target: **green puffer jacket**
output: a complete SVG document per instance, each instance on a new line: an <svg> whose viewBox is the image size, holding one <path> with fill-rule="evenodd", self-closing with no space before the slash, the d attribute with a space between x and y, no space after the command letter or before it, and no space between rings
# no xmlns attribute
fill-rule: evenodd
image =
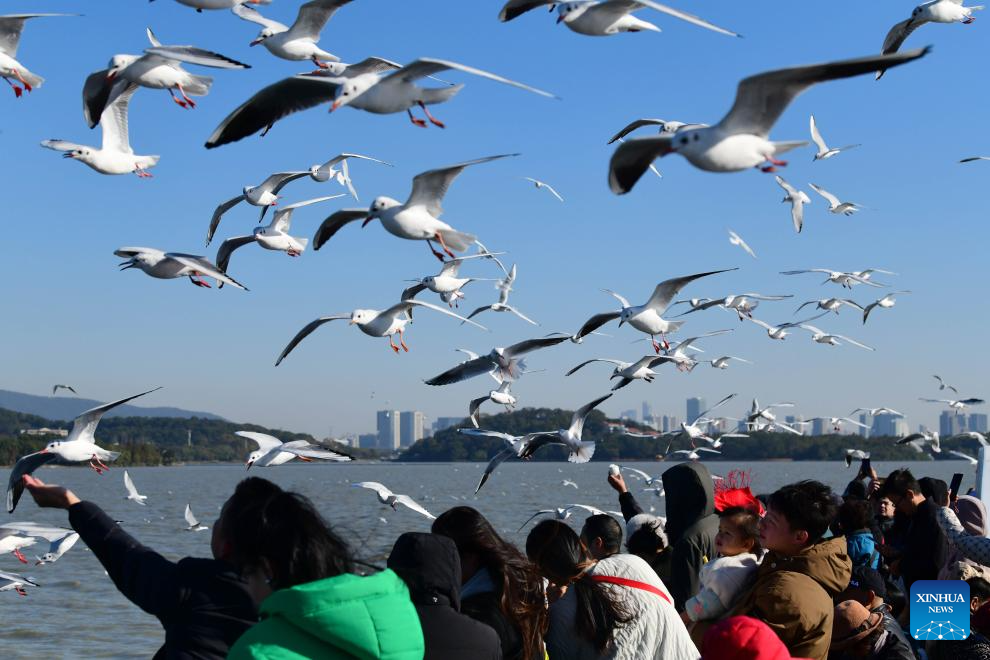
<svg viewBox="0 0 990 660"><path fill-rule="evenodd" d="M228 657L234 660L282 660L351 658L385 660L422 660L424 653L424 640L418 616L405 583L390 569L365 577L346 574L276 591L263 602L260 609L261 621L250 629L235 643Z"/></svg>

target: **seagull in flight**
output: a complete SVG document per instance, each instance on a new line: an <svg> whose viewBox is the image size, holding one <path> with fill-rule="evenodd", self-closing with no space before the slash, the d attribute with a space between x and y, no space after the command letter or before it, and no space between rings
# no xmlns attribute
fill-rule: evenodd
<svg viewBox="0 0 990 660"><path fill-rule="evenodd" d="M729 239L730 244L738 246L753 258L758 258L753 250L737 233L730 229L728 229Z"/></svg>
<svg viewBox="0 0 990 660"><path fill-rule="evenodd" d="M942 403L946 404L949 408L954 410L958 413L973 405L979 405L985 403L985 400L978 398L969 398L957 400L922 398L924 397L918 399L925 402Z"/></svg>
<svg viewBox="0 0 990 660"><path fill-rule="evenodd" d="M911 434L900 439L895 443L898 445L910 444L918 453L923 452L923 448L926 443L930 445L932 453L941 453L940 440L940 434L936 431L925 431Z"/></svg>
<svg viewBox="0 0 990 660"><path fill-rule="evenodd" d="M858 412L864 412L872 417L883 414L892 415L899 415L904 416L900 412L888 407L879 407L875 408L856 408L848 414L852 415Z"/></svg>
<svg viewBox="0 0 990 660"><path fill-rule="evenodd" d="M846 151L861 146L860 144L854 144L836 148L829 148L822 137L817 126L814 115L810 115L810 129L812 140L818 148L817 152L812 161L824 160L832 157L843 151Z"/></svg>
<svg viewBox="0 0 990 660"><path fill-rule="evenodd" d="M800 233L803 227L803 208L805 204L810 204L811 200L804 191L797 189L792 186L780 176L776 174L775 179L777 184L787 193L781 203L791 202L791 213L793 225L796 232Z"/></svg>
<svg viewBox="0 0 990 660"><path fill-rule="evenodd" d="M459 306L459 300L465 297L461 289L468 284L475 281L490 281L490 278L459 277L460 266L467 260L487 257L482 254L475 254L448 260L444 262L438 274L410 281L417 283L404 290L401 296L402 300L410 299L427 289L439 295L442 301L448 304L451 308Z"/></svg>
<svg viewBox="0 0 990 660"><path fill-rule="evenodd" d="M409 240L424 240L436 258L444 262L444 253L451 258L457 257L452 250L463 251L476 241L476 236L455 230L449 225L439 219L443 212L442 201L454 181L467 167L519 155L515 154L502 154L469 161L420 173L413 178L412 189L406 201L402 202L387 196L379 196L374 199L369 209L343 209L329 216L319 227L314 237L314 250L318 250L344 226L357 220L363 220L362 228L374 219L379 219L386 231L395 236ZM440 253L433 245L436 240L444 251Z"/></svg>
<svg viewBox="0 0 990 660"><path fill-rule="evenodd" d="M555 431L539 432L532 434L530 440L520 454L520 458L528 459L539 449L550 444L564 445L569 451L568 461L574 463L586 463L590 461L595 451L596 441L584 441L582 437L585 422L588 415L599 405L611 397L613 393L609 393L590 402L579 408L573 413L570 425L567 429L560 429Z"/></svg>
<svg viewBox="0 0 990 660"><path fill-rule="evenodd" d="M31 474L40 467L49 463L60 464L69 464L88 463L91 468L99 474L109 469L104 461L112 461L118 458L119 452L109 451L97 445L94 434L103 416L112 409L144 395L157 391L159 387L87 410L75 418L72 429L66 438L52 441L41 450L19 458L10 473L6 495L6 505L8 512L13 513L25 487L23 477Z"/></svg>
<svg viewBox="0 0 990 660"><path fill-rule="evenodd" d="M721 454L720 451L706 447L693 447L689 450L677 450L669 453L664 460L671 458L683 457L684 460L697 461L701 460L702 456L699 452L705 452L713 454Z"/></svg>
<svg viewBox="0 0 990 660"><path fill-rule="evenodd" d="M849 216L863 208L859 204L852 202L846 202L840 201L838 197L821 187L811 182L809 186L829 203L828 211L833 214L840 214Z"/></svg>
<svg viewBox="0 0 990 660"><path fill-rule="evenodd" d="M736 312L740 321L747 317L752 319L752 313L759 304L759 301L778 301L792 298L794 295L766 295L755 293L744 293L742 294L731 294L722 298L717 298L703 302L699 301L680 301L684 302L691 302L691 309L679 316L716 307L722 307Z"/></svg>
<svg viewBox="0 0 990 660"><path fill-rule="evenodd" d="M724 370L728 368L730 361L734 360L748 364L753 364L752 361L736 356L727 355L711 360L702 360L698 363L709 363L714 368Z"/></svg>
<svg viewBox="0 0 990 660"><path fill-rule="evenodd" d="M514 410L517 402L517 398L510 393L512 380L504 380L496 389L492 390L485 396L472 400L469 404L469 418L475 428L479 428L480 410L480 406L487 401L491 401L504 406L507 412Z"/></svg>
<svg viewBox="0 0 990 660"><path fill-rule="evenodd" d="M949 440L958 439L970 439L975 440L982 446L990 446L990 445L985 434L973 431L968 431L950 437Z"/></svg>
<svg viewBox="0 0 990 660"><path fill-rule="evenodd" d="M812 269L781 271L780 274L791 275L810 273L822 273L827 275L827 279L823 283L831 282L840 285L845 288L852 289L855 284L864 284L875 287L883 287L887 285L870 280L870 275L874 272L879 272L889 274L894 274L890 272L878 269L869 269L857 272L852 272L836 271L828 269L816 268Z"/></svg>
<svg viewBox="0 0 990 660"><path fill-rule="evenodd" d="M209 527L200 523L193 513L188 502L184 512L184 517L186 524L185 530L193 532L209 530Z"/></svg>
<svg viewBox="0 0 990 660"><path fill-rule="evenodd" d="M262 213L259 222L263 219L267 207L276 205L279 198L279 193L286 184L311 174L305 171L287 171L272 174L259 184L255 186L244 186L241 194L224 202L217 207L211 219L206 241L206 245L209 245L215 233L224 214L242 201L262 208Z"/></svg>
<svg viewBox="0 0 990 660"><path fill-rule="evenodd" d="M518 458L534 434L529 434L522 436L515 436L501 432L480 429L462 428L457 432L474 437L496 438L504 441L504 446L490 460L476 488L476 495L489 479L497 467L510 458Z"/></svg>
<svg viewBox="0 0 990 660"><path fill-rule="evenodd" d="M686 286L697 279L738 269L733 268L706 272L670 279L657 284L649 300L640 305L633 306L621 295L609 290L604 290L617 299L621 306L619 311L596 314L587 321L583 325L573 337L572 341L578 342L586 336L611 321L618 319L620 328L625 322L635 329L649 335L655 352L659 354L662 347L670 348L665 335L680 328L684 322L669 321L661 317L671 305L673 298ZM663 346L655 340L656 334L661 336Z"/></svg>
<svg viewBox="0 0 990 660"><path fill-rule="evenodd" d="M328 21L342 7L352 0L312 0L301 5L295 21L291 27L265 17L255 10L243 4L236 4L230 9L234 14L246 21L263 26L257 38L250 42L250 46L263 45L273 56L292 61L303 61L310 60L321 69L327 68L325 61L338 62L340 58L322 49L318 45L320 34Z"/></svg>
<svg viewBox="0 0 990 660"><path fill-rule="evenodd" d="M795 312L795 314L808 305L816 305L816 308L829 312L833 312L838 316L840 309L844 306L849 306L863 311L863 307L854 301L848 299L832 298L813 300L802 303Z"/></svg>
<svg viewBox="0 0 990 660"><path fill-rule="evenodd" d="M792 322L787 322L776 325L771 325L761 320L751 316L744 317L765 329L770 339L783 340L791 333L787 331L791 328L797 327L824 316L828 312L824 312L818 315L802 321Z"/></svg>
<svg viewBox="0 0 990 660"><path fill-rule="evenodd" d="M72 386L60 384L57 384L52 387L52 396L54 396L60 388L69 391L76 395L78 395L76 391Z"/></svg>
<svg viewBox="0 0 990 660"><path fill-rule="evenodd" d="M139 494L126 469L123 477L125 489L127 493L126 499L137 503L143 506L146 505L147 496Z"/></svg>
<svg viewBox="0 0 990 660"><path fill-rule="evenodd" d="M778 166L787 165L776 157L807 143L799 141L778 142L769 139L770 131L794 98L817 83L851 77L907 63L928 54L927 48L913 51L776 70L749 77L739 83L734 104L726 116L714 126L685 129L674 134L634 138L623 143L614 152L609 165L609 186L613 193L622 194L629 192L655 159L672 153L680 154L698 169L714 172L736 172L756 167L765 172L774 172Z"/></svg>
<svg viewBox="0 0 990 660"><path fill-rule="evenodd" d="M875 351L875 348L869 346L843 335L826 332L809 324L803 323L798 326L812 333L812 340L817 343L834 346L841 346L840 340L849 344L871 351Z"/></svg>
<svg viewBox="0 0 990 660"><path fill-rule="evenodd" d="M236 431L234 434L257 443L258 449L250 453L246 462L247 471L253 466L262 467L272 467L284 464L295 459L306 462L310 462L316 459L328 460L334 462L345 462L353 460L348 456L324 449L305 440L299 440L284 442L270 435L264 433L247 431Z"/></svg>
<svg viewBox="0 0 990 660"><path fill-rule="evenodd" d="M321 317L304 326L291 340L276 360L275 366L278 366L299 343L315 330L324 324L336 320L348 320L348 325L356 325L364 334L374 337L387 337L391 349L399 354L400 348L408 353L409 349L404 340L405 327L411 320L410 310L414 307L424 307L466 322L464 317L429 303L415 300L406 300L398 303L384 310L364 309L357 309L348 314L339 314ZM400 340L399 347L394 343L393 338L398 333ZM488 329L475 322L467 321L484 330Z"/></svg>
<svg viewBox="0 0 990 660"><path fill-rule="evenodd" d="M170 279L186 277L196 286L210 288L209 284L201 278L210 277L220 283L225 283L246 291L245 287L225 273L203 256L180 253L165 252L157 249L144 247L123 247L115 250L114 255L127 259L120 264L120 270L135 268L156 279Z"/></svg>
<svg viewBox="0 0 990 660"><path fill-rule="evenodd" d="M851 465L853 460L862 460L870 458L870 453L859 449L845 449L845 464L848 469Z"/></svg>
<svg viewBox="0 0 990 660"><path fill-rule="evenodd" d="M489 305L482 306L477 308L468 315L469 319L485 311L502 312L509 312L515 315L521 319L533 325L538 325L540 324L523 314L516 308L508 304L509 295L513 288L513 284L517 276L517 267L514 263L510 270L504 279L498 281L496 287L499 291L499 300ZM489 256L484 254L471 256Z"/></svg>
<svg viewBox="0 0 990 660"><path fill-rule="evenodd" d="M524 364L521 356L536 350L557 345L569 339L567 335L562 334L527 340L505 347L496 347L486 354L471 358L424 382L429 385L437 386L453 384L495 370L500 381L515 380L521 375Z"/></svg>
<svg viewBox="0 0 990 660"><path fill-rule="evenodd" d="M72 14L52 13L32 13L30 14L18 14L0 15L0 75L10 86L16 98L20 98L25 90L30 92L35 88L39 88L44 82L43 78L33 73L25 67L16 59L21 35L27 21L34 18L47 17L76 16ZM13 82L11 78L17 79L20 85Z"/></svg>
<svg viewBox="0 0 990 660"><path fill-rule="evenodd" d="M958 389L952 385L947 383L938 375L932 375L937 381L939 385L939 390L942 391L946 389L952 390L956 394L958 394Z"/></svg>
<svg viewBox="0 0 990 660"><path fill-rule="evenodd" d="M974 157L968 157L960 160L959 163L965 163L977 161L990 161L990 157L986 156L976 156Z"/></svg>
<svg viewBox="0 0 990 660"><path fill-rule="evenodd" d="M560 194L549 184L545 182L529 177L524 177L522 178L534 184L535 188L540 189L545 189L562 203L564 200Z"/></svg>
<svg viewBox="0 0 990 660"><path fill-rule="evenodd" d="M704 28L730 36L739 37L740 35L693 15L650 0L578 0L567 2L560 2L556 0L508 0L499 13L499 21L508 22L533 9L550 4L551 13L555 7L558 13L557 24L562 23L575 33L590 36L610 36L621 33L646 31L661 32L660 28L653 24L633 16L633 12L646 8L655 10Z"/></svg>
<svg viewBox="0 0 990 660"><path fill-rule="evenodd" d="M965 7L962 0L930 0L915 7L912 11L911 17L894 25L885 37L881 52L884 55L896 53L902 44L915 29L929 22L970 24L976 19L971 13L976 10L983 10L983 6ZM876 81L882 77L888 67L882 67L876 73Z"/></svg>
<svg viewBox="0 0 990 660"><path fill-rule="evenodd" d="M863 323L864 326L871 311L877 307L887 309L894 307L896 303L896 299L895 296L899 295L910 294L912 291L898 291L887 294L884 296L867 305L863 310Z"/></svg>
<svg viewBox="0 0 990 660"><path fill-rule="evenodd" d="M432 520L437 518L409 496L402 494L396 494L382 484L377 482L360 482L352 484L352 487L357 487L372 490L376 493L379 502L388 506L397 511L400 504Z"/></svg>

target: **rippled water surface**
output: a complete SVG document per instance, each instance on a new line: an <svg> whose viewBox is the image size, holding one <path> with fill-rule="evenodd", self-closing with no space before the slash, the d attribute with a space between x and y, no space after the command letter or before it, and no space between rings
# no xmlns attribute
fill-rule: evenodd
<svg viewBox="0 0 990 660"><path fill-rule="evenodd" d="M472 494L484 467L479 464L389 464L361 463L350 465L289 465L251 471L310 497L330 522L343 532L364 559L383 563L395 538L404 531L429 531L429 520L402 507L397 512L379 505L373 492L349 487L352 481L380 481L398 493L407 493L436 515L459 503L480 509L506 537L522 545L525 533L515 531L535 510L574 503L588 504L603 509L618 509L615 492L606 484L606 464L510 463L501 466L478 497ZM34 577L42 586L22 598L11 592L0 593L0 658L97 658L150 657L162 642L163 634L156 620L140 611L117 592L96 559L81 542L55 564L36 567L22 565L10 554L0 557L0 569ZM81 498L95 501L142 542L174 560L186 556L209 556L209 532L184 532L183 510L188 501L201 521L210 526L245 471L242 466L208 465L161 468L129 468L138 490L149 497L145 508L124 499L123 470L115 468L102 477L82 468L45 468L36 475L50 483L60 483L74 490ZM767 492L797 479L817 478L841 491L855 474L841 463L779 462L728 464L709 463L716 475L733 468L752 470L755 492ZM38 509L27 494L13 515L0 514L3 521L28 521L67 525L66 512ZM974 482L973 469L959 461L914 463L911 468L919 476L933 476L949 481L953 472L965 472L964 490ZM641 492L641 502L663 516L666 500ZM640 463L632 465L656 475L671 466L667 463ZM876 469L883 476L899 465L877 462ZM579 489L560 484L564 478L577 482ZM576 515L569 521L579 526L585 516ZM642 487L632 479L626 478L634 492Z"/></svg>

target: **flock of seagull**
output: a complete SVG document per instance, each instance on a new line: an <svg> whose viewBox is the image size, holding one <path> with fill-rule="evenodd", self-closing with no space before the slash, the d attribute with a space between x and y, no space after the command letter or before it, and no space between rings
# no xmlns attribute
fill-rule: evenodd
<svg viewBox="0 0 990 660"><path fill-rule="evenodd" d="M862 326L876 309L890 310L907 290L887 292L868 301L851 299L852 291L889 287L872 276L897 274L877 268L849 271L815 268L784 271L780 275L820 274L847 294L800 302L792 317L813 305L816 315L772 324L753 315L763 303L782 304L792 294L731 293L713 298L676 299L686 287L721 282L731 268L669 278L656 284L643 303L634 304L616 291L605 290L619 305L591 316L572 332L555 332L481 352L460 349L468 358L423 382L436 388L488 375L495 386L468 403L466 436L498 439L504 444L484 469L476 493L504 461L530 458L546 445L564 446L572 463L591 461L596 445L582 436L587 416L619 390L639 381L652 384L665 364L684 374L705 363L720 371L752 360L728 353L702 360L697 343L735 332L727 328L670 342L695 313L720 309L780 340L804 330L813 343L876 350L864 342L811 324L848 309L862 313ZM298 258L310 245L317 252L340 231L360 220L362 228L377 219L391 236L423 242L441 264L439 272L412 280L390 307L319 316L294 335L274 362L277 367L315 330L332 321L345 320L370 337L385 339L393 352L410 351L405 334L415 312L429 310L486 331L476 318L486 312L505 312L531 327L541 323L508 302L518 277L517 264L506 265L473 234L444 223L442 202L457 178L470 167L498 161L511 164L514 153L498 154L426 170L414 176L406 199L377 195L368 206L333 210L322 221L311 239L291 234L293 213L311 213L325 203L346 196L359 200L350 169L356 163L392 167L389 162L366 154L343 152L317 165L272 174L216 206L207 229L206 246L215 239L224 216L242 203L259 209L258 228L222 239L215 258L148 247L120 247L121 270L135 268L157 279L188 278L195 286L247 288L228 273L234 251L250 244ZM467 74L552 100L557 95L495 73L446 59L419 57L403 65L374 55L349 64L320 45L323 28L350 0L310 0L301 4L290 26L270 18L289 3L282 0L269 10L270 0L175 0L199 12L224 10L261 28L249 45L262 47L273 57L317 67L265 86L233 110L207 139L205 148L217 148L260 132L263 136L286 116L322 105L333 112L345 106L377 115L404 113L415 127L446 126L429 108L453 99L464 87L436 77L442 74ZM868 74L880 79L885 72L928 56L930 48L899 50L914 30L927 23L972 23L974 9L957 0L930 0L891 29L877 55L767 71L740 80L732 108L715 124L636 118L608 140L616 145L607 166L607 183L613 194L627 194L648 170L660 177L656 159L678 153L699 171L727 173L754 169L775 174L788 163L778 157L807 145L807 141L770 139L772 128L799 94L818 84ZM162 157L135 154L130 142L128 117L131 99L141 89L165 90L174 104L191 111L212 90L213 78L188 72L185 65L222 70L248 70L251 66L197 45L166 45L148 28L148 47L140 54L112 54L107 66L82 81L83 119L89 128L101 127L102 141L98 148L55 138L40 143L105 175L133 174L146 179ZM518 436L482 428L481 407L489 402L513 411L519 402L512 385L527 374L527 357L565 342L580 344L613 322L633 329L652 349L630 359L591 356L566 372L567 377L595 363L611 364L611 390L577 408L567 428L537 430ZM733 38L741 35L702 18L650 0L508 0L497 16L506 23L543 6L556 13L556 22L580 35L600 36L661 30L635 14L645 9ZM628 431L631 436L688 439L691 448L665 452L663 459L698 460L718 452L726 440L765 430L801 434L810 420L787 425L773 411L794 406L791 401L762 406L755 399L743 420L711 414L738 395L732 394L667 434ZM48 464L84 464L102 475L119 454L99 446L94 435L101 418L113 408L157 390L149 390L86 411L77 417L68 436L18 460L9 476L6 509L13 513L24 489L23 477ZM22 30L31 19L75 16L70 14L32 13L0 15L0 73L18 100L40 88L45 80L17 60ZM305 440L284 442L267 434L244 430L236 434L258 446L246 458L246 469L278 466L293 460L347 462L351 457ZM22 523L0 525L0 554L10 552L26 563L22 550L44 540L50 547L37 563L53 563L79 539L72 530ZM346 191L281 205L285 186L306 178L317 183L334 182ZM382 505L401 506L432 519L433 515L407 495L396 494L377 481L352 484L373 491ZM785 191L795 232L801 232L809 195L777 174L774 181ZM463 315L455 311L477 282L493 282L498 298ZM816 149L812 161L832 160L860 144L829 147L812 115L808 127ZM849 215L867 208L809 182L832 214ZM845 425L864 426L851 415L897 413L879 406L819 419L837 431ZM921 451L941 452L939 433L924 431L898 440ZM973 398L922 398L959 412L985 401ZM31 579L0 572L0 592L37 585ZM658 496L664 495L659 479L633 467L611 466L629 471ZM565 520L576 508L599 514L595 508L577 504L536 512ZM518 177L565 204L564 196L546 180ZM125 470L125 497L139 506L146 502ZM756 251L731 228L728 241L756 259ZM188 505L183 516L189 531L204 530ZM492 272L462 276L461 268L478 269L490 263ZM863 449L849 449L845 462L869 456ZM743 421L746 432L724 432L730 421ZM629 136L648 125L659 128L657 135ZM937 376L940 390L958 391ZM275 207L270 223L260 226L270 207ZM983 435L971 432L963 435L987 443ZM439 304L417 298L437 295ZM990 160L976 155L959 162Z"/></svg>

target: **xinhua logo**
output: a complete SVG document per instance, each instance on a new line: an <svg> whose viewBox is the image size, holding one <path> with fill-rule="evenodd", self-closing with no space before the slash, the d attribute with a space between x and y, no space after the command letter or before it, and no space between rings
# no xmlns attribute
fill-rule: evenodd
<svg viewBox="0 0 990 660"><path fill-rule="evenodd" d="M961 580L921 580L912 583L910 598L910 628L912 636L918 640L964 640L970 635L970 591L968 583Z"/></svg>

